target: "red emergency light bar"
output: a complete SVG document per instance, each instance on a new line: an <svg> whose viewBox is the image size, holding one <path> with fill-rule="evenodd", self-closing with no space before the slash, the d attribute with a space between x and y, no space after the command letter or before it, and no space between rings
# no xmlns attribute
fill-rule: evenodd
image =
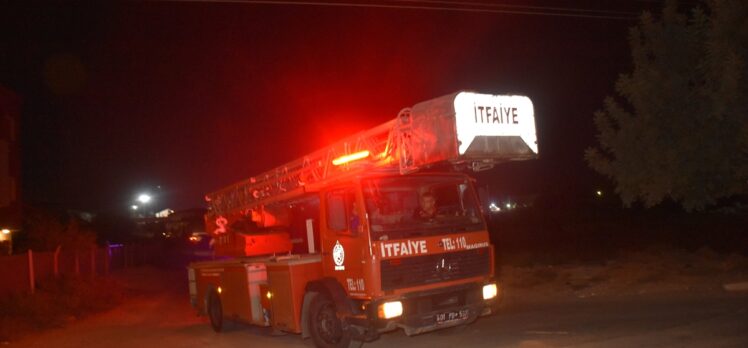
<svg viewBox="0 0 748 348"><path fill-rule="evenodd" d="M358 152L347 155L341 156L337 158L333 159L332 164L336 166L337 166L358 160L368 157L369 157L370 153L368 150Z"/></svg>

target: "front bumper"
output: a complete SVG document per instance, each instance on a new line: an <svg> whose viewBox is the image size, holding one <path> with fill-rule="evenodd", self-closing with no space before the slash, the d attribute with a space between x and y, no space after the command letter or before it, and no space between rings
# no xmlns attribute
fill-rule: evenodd
<svg viewBox="0 0 748 348"><path fill-rule="evenodd" d="M501 299L501 290L496 298L489 300L483 300L482 293L483 283L472 283L441 289L410 293L397 298L390 298L373 301L367 305L363 316L349 317L347 321L355 337L360 340L369 341L376 339L380 333L402 328L407 335L414 335L445 328L466 324L476 320L480 316L493 313ZM377 318L377 308L380 303L399 299L403 305L403 315L389 320ZM437 316L447 313L457 313L461 311L468 314L452 320L442 321L437 321Z"/></svg>

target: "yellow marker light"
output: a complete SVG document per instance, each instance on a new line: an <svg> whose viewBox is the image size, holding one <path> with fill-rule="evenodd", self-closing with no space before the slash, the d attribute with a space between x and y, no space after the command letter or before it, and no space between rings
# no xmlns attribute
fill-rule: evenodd
<svg viewBox="0 0 748 348"><path fill-rule="evenodd" d="M365 151L362 151L343 156L333 159L332 164L337 166L368 157L370 154L368 150L363 150Z"/></svg>
<svg viewBox="0 0 748 348"><path fill-rule="evenodd" d="M379 318L388 319L394 318L402 315L403 309L401 301L392 301L390 302L386 302L379 305L378 310L378 314Z"/></svg>
<svg viewBox="0 0 748 348"><path fill-rule="evenodd" d="M272 299L273 295L271 291L268 291L266 294L266 298L268 299Z"/></svg>
<svg viewBox="0 0 748 348"><path fill-rule="evenodd" d="M217 287L217 293L221 294L222 293L222 289L219 285L219 287Z"/></svg>
<svg viewBox="0 0 748 348"><path fill-rule="evenodd" d="M484 300L488 300L492 299L496 297L498 293L498 289L496 283L491 283L493 284L484 285L482 291Z"/></svg>

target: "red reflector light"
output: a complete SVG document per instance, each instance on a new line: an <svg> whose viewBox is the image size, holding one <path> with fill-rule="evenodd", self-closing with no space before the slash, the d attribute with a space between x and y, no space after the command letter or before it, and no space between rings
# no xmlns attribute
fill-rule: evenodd
<svg viewBox="0 0 748 348"><path fill-rule="evenodd" d="M358 152L347 155L341 156L332 160L332 164L338 166L336 165L341 165L347 163L365 158L369 156L370 154L368 150Z"/></svg>

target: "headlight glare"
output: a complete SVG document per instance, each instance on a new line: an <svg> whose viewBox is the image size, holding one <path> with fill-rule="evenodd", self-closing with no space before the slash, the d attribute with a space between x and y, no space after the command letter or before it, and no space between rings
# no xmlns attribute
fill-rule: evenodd
<svg viewBox="0 0 748 348"><path fill-rule="evenodd" d="M403 311L403 307L401 301L392 301L383 303L378 306L378 317L384 319L389 319L397 317L402 315Z"/></svg>
<svg viewBox="0 0 748 348"><path fill-rule="evenodd" d="M495 283L491 283L491 284L484 285L482 291L484 300L488 300L492 299L496 297L498 293L498 289L496 284Z"/></svg>

